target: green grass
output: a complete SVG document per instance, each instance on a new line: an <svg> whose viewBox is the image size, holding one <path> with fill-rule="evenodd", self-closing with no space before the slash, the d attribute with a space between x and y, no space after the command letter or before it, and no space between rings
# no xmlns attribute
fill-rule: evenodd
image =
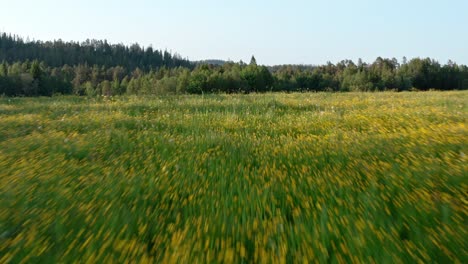
<svg viewBox="0 0 468 264"><path fill-rule="evenodd" d="M92 263L151 262L203 263L230 262L242 263L327 262L333 263L366 262L386 263L413 262L467 263L468 161L467 92L385 93L318 93L104 98L66 97L40 98L0 98L0 263L88 262Z"/></svg>

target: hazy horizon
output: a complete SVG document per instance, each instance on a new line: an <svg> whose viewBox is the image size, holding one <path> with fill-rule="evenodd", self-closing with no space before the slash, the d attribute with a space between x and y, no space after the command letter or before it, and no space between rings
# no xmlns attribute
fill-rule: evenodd
<svg viewBox="0 0 468 264"><path fill-rule="evenodd" d="M217 59L248 62L253 54L260 64L270 65L293 64L317 65L349 59L356 62L360 58L366 62L372 62L378 57L401 59L405 56L409 60L416 57L429 57L443 64L450 60L460 64L468 64L468 53L465 46L468 41L468 16L463 14L468 8L468 2L456 0L442 2L438 1L381 1L377 3L368 0L327 2L294 0L287 3L276 1L237 1L233 3L220 3L212 0L196 1L101 1L97 3L87 0L79 2L50 0L38 2L33 1L13 2L0 0L5 11L0 18L0 31L15 34L27 38L44 41L61 39L65 41L84 41L88 39L105 39L113 44L122 43L126 45L137 43L145 47L150 45L158 49L167 49L193 61Z"/></svg>

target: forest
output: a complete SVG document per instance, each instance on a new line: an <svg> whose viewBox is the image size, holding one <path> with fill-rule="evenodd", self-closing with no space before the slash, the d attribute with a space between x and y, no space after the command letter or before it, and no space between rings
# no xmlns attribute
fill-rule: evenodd
<svg viewBox="0 0 468 264"><path fill-rule="evenodd" d="M239 62L193 62L177 54L135 44L128 46L121 44L110 44L104 40L87 40L83 42L45 41L29 41L15 35L0 33L0 95L11 96L50 96L58 94L68 94L93 96L100 95L108 96L127 94L143 95L221 93L241 93L281 91L286 92L321 91L377 91L392 90L396 91L417 90L468 90L468 67L451 61L444 64L430 58L414 58L408 61L405 57L400 61L394 58L377 58L373 63L366 63L360 60L356 63L351 60L344 60L335 64L330 62L325 65L287 65L269 66L259 65L253 55L249 63Z"/></svg>

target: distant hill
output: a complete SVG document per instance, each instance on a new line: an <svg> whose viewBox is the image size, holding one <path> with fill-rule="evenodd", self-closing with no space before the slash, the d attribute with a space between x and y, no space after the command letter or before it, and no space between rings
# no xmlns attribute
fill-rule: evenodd
<svg viewBox="0 0 468 264"><path fill-rule="evenodd" d="M5 61L10 63L18 61L35 60L43 61L48 65L54 67L60 67L64 65L72 66L81 64L94 65L109 67L122 66L129 70L139 68L143 70L148 70L158 68L164 66L170 68L182 66L184 67L193 68L194 64L187 59L177 54L172 54L167 51L158 50L151 47L144 48L137 44L126 46L122 44L110 44L105 40L87 40L83 42L65 42L61 40L47 41L25 41L18 36L0 32L0 62Z"/></svg>
<svg viewBox="0 0 468 264"><path fill-rule="evenodd" d="M285 64L283 65L278 65L268 66L268 67L272 72L276 72L280 70L287 69L289 69L297 71L297 70L301 71L305 71L309 70L310 71L320 66L315 65L311 65L295 64Z"/></svg>
<svg viewBox="0 0 468 264"><path fill-rule="evenodd" d="M217 65L221 66L227 63L228 63L228 61L216 59L210 59L206 60L203 60L194 62L197 64L204 64Z"/></svg>

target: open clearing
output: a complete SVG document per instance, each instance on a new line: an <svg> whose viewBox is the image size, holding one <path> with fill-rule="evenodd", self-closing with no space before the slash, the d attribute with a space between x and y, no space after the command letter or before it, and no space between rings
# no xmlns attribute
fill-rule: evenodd
<svg viewBox="0 0 468 264"><path fill-rule="evenodd" d="M360 262L392 263L409 262L467 263L468 160L467 91L460 92L382 93L316 93L188 96L96 98L76 97L28 98L0 98L0 263L72 262L109 263L132 259L138 262L175 262L179 263L248 262L275 263L311 261L339 263Z"/></svg>

